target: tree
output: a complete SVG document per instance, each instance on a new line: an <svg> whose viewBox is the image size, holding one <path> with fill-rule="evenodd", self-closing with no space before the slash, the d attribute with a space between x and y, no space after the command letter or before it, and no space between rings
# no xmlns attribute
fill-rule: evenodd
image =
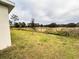
<svg viewBox="0 0 79 59"><path fill-rule="evenodd" d="M25 22L22 22L21 26L22 24L22 27L26 27L26 26Z"/></svg>
<svg viewBox="0 0 79 59"><path fill-rule="evenodd" d="M10 19L9 22L10 26L12 26L12 21Z"/></svg>
<svg viewBox="0 0 79 59"><path fill-rule="evenodd" d="M14 26L17 27L21 28L26 26L25 22L15 22Z"/></svg>
<svg viewBox="0 0 79 59"><path fill-rule="evenodd" d="M79 27L79 22L75 25L78 27Z"/></svg>
<svg viewBox="0 0 79 59"><path fill-rule="evenodd" d="M20 21L18 24L20 28L22 27L22 23Z"/></svg>
<svg viewBox="0 0 79 59"><path fill-rule="evenodd" d="M57 24L55 23L52 23L44 26L48 27L57 27Z"/></svg>
<svg viewBox="0 0 79 59"><path fill-rule="evenodd" d="M57 27L57 24L56 23L52 23L51 22L50 27Z"/></svg>
<svg viewBox="0 0 79 59"><path fill-rule="evenodd" d="M34 23L35 19L33 17L31 23L31 27L34 31L35 29Z"/></svg>
<svg viewBox="0 0 79 59"><path fill-rule="evenodd" d="M34 18L32 18L31 25L32 29L34 26Z"/></svg>
<svg viewBox="0 0 79 59"><path fill-rule="evenodd" d="M65 26L69 27L76 27L76 24L74 23L70 23Z"/></svg>
<svg viewBox="0 0 79 59"><path fill-rule="evenodd" d="M15 21L19 20L19 17L17 15L13 14L12 14L11 18L13 21L15 25Z"/></svg>
<svg viewBox="0 0 79 59"><path fill-rule="evenodd" d="M16 27L19 27L19 23L14 23L15 28Z"/></svg>

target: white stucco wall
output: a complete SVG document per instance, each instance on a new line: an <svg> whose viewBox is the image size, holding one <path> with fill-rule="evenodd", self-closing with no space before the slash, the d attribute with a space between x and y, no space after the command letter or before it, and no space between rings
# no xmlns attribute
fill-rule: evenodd
<svg viewBox="0 0 79 59"><path fill-rule="evenodd" d="M10 31L9 26L8 11L8 8L2 5L0 5L0 50L1 50L9 46L11 46Z"/></svg>

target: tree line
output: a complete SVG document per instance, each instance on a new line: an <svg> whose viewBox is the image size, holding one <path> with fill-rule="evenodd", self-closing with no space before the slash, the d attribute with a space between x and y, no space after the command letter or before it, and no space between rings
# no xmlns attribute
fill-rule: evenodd
<svg viewBox="0 0 79 59"><path fill-rule="evenodd" d="M33 18L32 17L31 22L26 24L25 22L15 22L19 20L19 17L17 15L13 14L11 17L11 18L13 21L10 20L9 22L11 27L21 27L19 28L24 27L33 27L31 28L38 27L79 27L79 22L77 23L72 23L64 24L60 24L52 23L44 25L44 24L35 23L35 19Z"/></svg>
<svg viewBox="0 0 79 59"><path fill-rule="evenodd" d="M49 27L79 27L79 23L74 23L62 24L51 23L44 26Z"/></svg>

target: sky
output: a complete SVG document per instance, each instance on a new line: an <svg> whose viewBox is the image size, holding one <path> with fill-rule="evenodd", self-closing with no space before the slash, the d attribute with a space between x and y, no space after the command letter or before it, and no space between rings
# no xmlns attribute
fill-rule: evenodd
<svg viewBox="0 0 79 59"><path fill-rule="evenodd" d="M15 3L15 7L10 14L10 15L15 14L19 16L20 20L18 21L25 21L27 23L31 22L31 19L34 18L35 20L35 22L42 24L44 24L55 23L55 22L59 24L64 23L62 24L66 23L79 22L79 0L11 0Z"/></svg>

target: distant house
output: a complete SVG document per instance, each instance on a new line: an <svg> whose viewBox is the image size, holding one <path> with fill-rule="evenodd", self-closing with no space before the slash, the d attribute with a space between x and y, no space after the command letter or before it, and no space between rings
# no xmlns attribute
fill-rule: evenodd
<svg viewBox="0 0 79 59"><path fill-rule="evenodd" d="M11 46L11 39L10 35L9 22L8 14L10 13L14 6L14 3L10 2L12 1L6 0L0 0L0 50L1 50L8 47L9 46Z"/></svg>

